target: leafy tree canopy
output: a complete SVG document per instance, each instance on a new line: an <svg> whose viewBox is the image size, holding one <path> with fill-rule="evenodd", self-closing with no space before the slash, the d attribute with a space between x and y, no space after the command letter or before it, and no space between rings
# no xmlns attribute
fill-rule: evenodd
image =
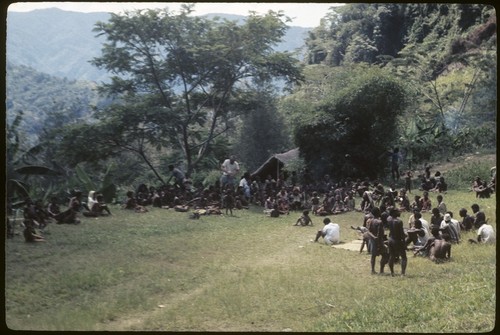
<svg viewBox="0 0 500 335"><path fill-rule="evenodd" d="M289 52L277 52L272 49L283 36L287 27L282 13L270 12L262 16L252 13L242 25L229 21L188 16L194 6L186 4L179 14L170 13L168 9L128 12L122 15L113 15L108 23L98 22L94 30L107 38L101 56L94 59L93 64L114 74L111 83L100 86L101 92L120 98L123 103L106 108L98 116L101 124L106 124L114 139L122 139L122 144L140 137L141 143L159 147L170 146L181 152L185 160L188 176L206 154L214 139L227 131L231 126L229 121L242 111L231 109L231 101L238 98L238 92L257 82L267 82L279 77L291 82L301 80L301 71L297 60ZM123 124L116 125L118 118Z"/></svg>
<svg viewBox="0 0 500 335"><path fill-rule="evenodd" d="M385 154L394 145L397 134L396 130L397 118L403 112L406 105L405 87L401 82L384 70L366 66L356 66L332 72L330 76L325 76L325 82L337 82L319 103L315 105L312 116L310 111L296 110L296 113L309 113L309 117L298 119L299 126L295 128L295 137L302 153L311 170L319 175L327 173L338 178L343 177L367 177L374 178L379 176L386 166Z"/></svg>

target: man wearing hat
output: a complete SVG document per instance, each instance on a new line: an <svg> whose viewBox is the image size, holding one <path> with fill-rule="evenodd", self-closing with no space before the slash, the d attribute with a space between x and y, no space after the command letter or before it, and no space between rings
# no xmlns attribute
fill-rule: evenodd
<svg viewBox="0 0 500 335"><path fill-rule="evenodd" d="M444 239L452 243L459 243L460 237L458 227L458 222L459 221L453 220L457 222L452 222L452 218L451 213L447 212L444 216L444 218L442 222L441 221L440 229L443 235Z"/></svg>

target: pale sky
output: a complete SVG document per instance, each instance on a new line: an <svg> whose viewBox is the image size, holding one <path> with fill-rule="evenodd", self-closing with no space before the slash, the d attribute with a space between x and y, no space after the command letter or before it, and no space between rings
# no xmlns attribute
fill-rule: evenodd
<svg viewBox="0 0 500 335"><path fill-rule="evenodd" d="M344 3L324 3L306 2L302 3L250 2L215 2L211 3L205 2L198 2L194 8L194 15L203 15L209 13L222 13L244 15L248 15L249 11L254 11L259 14L263 14L270 10L278 11L282 10L284 14L292 19L290 25L306 27L315 27L319 26L321 18L325 16L330 7L342 5ZM23 12L39 9L51 8L55 7L66 11L87 12L110 12L117 13L127 10L143 9L148 8L155 9L168 7L172 11L178 11L182 2L14 2L8 7L8 11Z"/></svg>

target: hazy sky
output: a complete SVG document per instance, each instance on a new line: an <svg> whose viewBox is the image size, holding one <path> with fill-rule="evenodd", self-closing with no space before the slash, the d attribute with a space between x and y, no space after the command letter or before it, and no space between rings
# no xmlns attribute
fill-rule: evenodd
<svg viewBox="0 0 500 335"><path fill-rule="evenodd" d="M260 14L266 13L269 9L276 11L281 10L292 19L291 25L306 27L314 27L319 26L320 20L328 11L330 7L341 5L341 3L322 3L306 2L302 3L244 2L215 2L211 3L205 2L198 2L195 7L195 15L201 15L209 13L223 13L244 15L248 15L248 11L254 11ZM155 9L167 7L171 10L178 11L182 2L16 2L9 5L8 11L24 12L39 9L56 7L64 10L82 12L112 12L116 13L126 10L131 10L149 8Z"/></svg>

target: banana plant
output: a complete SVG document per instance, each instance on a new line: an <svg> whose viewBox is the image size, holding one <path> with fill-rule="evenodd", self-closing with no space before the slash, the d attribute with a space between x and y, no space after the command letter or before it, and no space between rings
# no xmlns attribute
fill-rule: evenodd
<svg viewBox="0 0 500 335"><path fill-rule="evenodd" d="M35 154L39 151L39 145L33 146L26 150L23 149L19 128L23 117L23 112L19 111L10 125L7 126L7 150L6 154L7 190L7 198L14 204L21 204L27 198L31 196L30 191L35 176L39 178L47 176L56 176L61 174L61 172L50 167L38 164L31 163L31 159L33 159Z"/></svg>
<svg viewBox="0 0 500 335"><path fill-rule="evenodd" d="M117 187L113 182L111 172L115 166L114 164L109 164L102 178L98 183L92 178L89 175L80 164L75 167L76 178L76 182L81 185L85 190L89 191L93 190L98 192L102 194L106 202L111 202L116 197Z"/></svg>

